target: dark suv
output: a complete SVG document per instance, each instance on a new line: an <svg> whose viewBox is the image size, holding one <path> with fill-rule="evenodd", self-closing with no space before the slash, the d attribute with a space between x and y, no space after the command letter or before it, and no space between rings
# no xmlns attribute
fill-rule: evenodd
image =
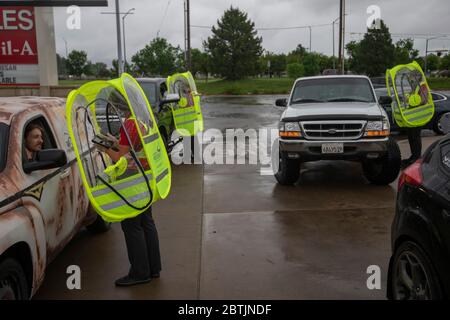
<svg viewBox="0 0 450 320"><path fill-rule="evenodd" d="M142 88L152 108L154 114L156 118L161 135L166 145L167 145L167 142L171 140L171 135L175 128L172 113L170 109L170 105L166 103L165 98L167 91L167 87L166 78L136 78L137 81Z"/></svg>

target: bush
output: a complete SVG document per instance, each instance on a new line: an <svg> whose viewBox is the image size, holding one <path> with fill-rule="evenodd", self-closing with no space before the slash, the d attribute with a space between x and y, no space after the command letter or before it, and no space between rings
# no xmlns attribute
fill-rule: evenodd
<svg viewBox="0 0 450 320"><path fill-rule="evenodd" d="M303 65L299 63L292 63L287 65L287 72L289 77L292 78L297 78L301 77L305 74L305 70Z"/></svg>

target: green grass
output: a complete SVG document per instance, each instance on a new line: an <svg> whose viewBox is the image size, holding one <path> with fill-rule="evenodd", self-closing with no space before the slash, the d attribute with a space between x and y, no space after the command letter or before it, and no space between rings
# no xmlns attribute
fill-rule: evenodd
<svg viewBox="0 0 450 320"><path fill-rule="evenodd" d="M235 81L223 80L212 80L207 83L203 80L197 82L198 91L203 94L208 95L238 95L261 94L285 94L289 93L294 82L294 79L284 78L261 79L255 78L253 79L247 79Z"/></svg>
<svg viewBox="0 0 450 320"><path fill-rule="evenodd" d="M427 78L429 85L432 90L450 90L450 78Z"/></svg>
<svg viewBox="0 0 450 320"><path fill-rule="evenodd" d="M205 80L198 80L196 81L199 93L206 95L240 95L263 94L289 94L295 79L285 78L261 78L250 78L236 81L216 79L211 79L206 82ZM430 78L428 79L430 87L434 90L450 90L450 78ZM79 86L91 80L60 80L59 84L63 86Z"/></svg>
<svg viewBox="0 0 450 320"><path fill-rule="evenodd" d="M81 85L90 81L93 81L91 80L59 80L59 85L62 86L81 86Z"/></svg>

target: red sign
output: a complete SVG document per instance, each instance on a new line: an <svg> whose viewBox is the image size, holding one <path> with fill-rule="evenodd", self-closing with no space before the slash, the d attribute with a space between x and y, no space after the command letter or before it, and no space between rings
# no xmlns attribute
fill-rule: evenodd
<svg viewBox="0 0 450 320"><path fill-rule="evenodd" d="M35 16L33 7L0 7L0 64L38 64L37 44L36 37Z"/></svg>

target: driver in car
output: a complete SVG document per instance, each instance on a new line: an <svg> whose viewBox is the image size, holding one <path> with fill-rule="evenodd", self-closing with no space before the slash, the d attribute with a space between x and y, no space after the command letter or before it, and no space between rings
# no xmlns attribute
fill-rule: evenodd
<svg viewBox="0 0 450 320"><path fill-rule="evenodd" d="M24 162L28 162L36 160L36 155L38 151L42 150L44 141L43 139L44 135L44 129L39 125L35 123L31 123L25 128L24 143L25 147Z"/></svg>

